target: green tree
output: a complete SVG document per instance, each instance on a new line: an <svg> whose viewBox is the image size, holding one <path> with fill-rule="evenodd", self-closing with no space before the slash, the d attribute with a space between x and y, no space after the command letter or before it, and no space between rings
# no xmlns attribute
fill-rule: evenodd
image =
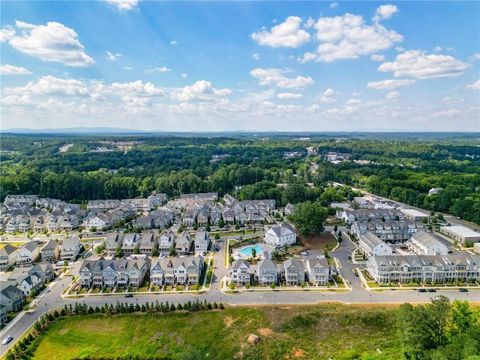
<svg viewBox="0 0 480 360"><path fill-rule="evenodd" d="M328 215L328 210L316 202L304 202L296 205L295 212L289 216L289 220L293 223L300 233L303 236L315 234L320 234L324 229L324 222Z"/></svg>

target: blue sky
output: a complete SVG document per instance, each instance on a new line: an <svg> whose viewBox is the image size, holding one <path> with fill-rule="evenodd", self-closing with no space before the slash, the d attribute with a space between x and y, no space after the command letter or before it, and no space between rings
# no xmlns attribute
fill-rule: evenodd
<svg viewBox="0 0 480 360"><path fill-rule="evenodd" d="M171 2L124 0L101 1L1 1L1 54L2 127L56 128L78 126L102 126L175 131L263 130L318 131L325 130L399 130L480 131L480 2Z"/></svg>

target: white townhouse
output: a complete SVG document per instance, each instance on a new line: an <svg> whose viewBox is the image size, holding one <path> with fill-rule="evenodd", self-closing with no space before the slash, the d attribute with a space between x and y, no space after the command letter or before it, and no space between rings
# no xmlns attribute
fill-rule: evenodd
<svg viewBox="0 0 480 360"><path fill-rule="evenodd" d="M378 237L371 232L367 231L359 236L359 245L363 252L368 256L391 255L393 254L393 250L391 246L387 244Z"/></svg>
<svg viewBox="0 0 480 360"><path fill-rule="evenodd" d="M7 244L2 248L0 248L0 271L4 271L15 264L17 258L18 250L17 248L10 245L11 244Z"/></svg>
<svg viewBox="0 0 480 360"><path fill-rule="evenodd" d="M267 258L263 258L258 264L255 274L256 279L260 285L268 285L277 284L278 280L278 270L276 264L271 260Z"/></svg>
<svg viewBox="0 0 480 360"><path fill-rule="evenodd" d="M269 229L265 234L264 242L269 245L276 247L281 247L287 245L287 246L292 245L296 243L296 234L294 230L291 226L287 225L282 225L278 226L274 226Z"/></svg>
<svg viewBox="0 0 480 360"><path fill-rule="evenodd" d="M81 245L79 237L75 235L65 239L62 244L61 247L61 260L70 261L75 260L79 254L81 249Z"/></svg>
<svg viewBox="0 0 480 360"><path fill-rule="evenodd" d="M168 232L163 233L160 237L158 248L160 254L167 255L170 253L171 249L175 247L175 235L172 231L168 231Z"/></svg>
<svg viewBox="0 0 480 360"><path fill-rule="evenodd" d="M19 265L32 263L35 259L37 259L40 254L40 247L37 241L30 241L21 247L18 251L16 263Z"/></svg>
<svg viewBox="0 0 480 360"><path fill-rule="evenodd" d="M208 232L207 232L203 230L196 231L194 243L195 241L195 254L198 255L205 255L207 252L210 245L210 238Z"/></svg>
<svg viewBox="0 0 480 360"><path fill-rule="evenodd" d="M473 230L464 226L440 226L440 232L445 235L459 242L464 245L468 244L472 244L476 242L480 242L480 233Z"/></svg>
<svg viewBox="0 0 480 360"><path fill-rule="evenodd" d="M414 252L419 255L448 255L448 247L441 242L433 233L429 233L421 231L413 235L407 243L408 247Z"/></svg>
<svg viewBox="0 0 480 360"><path fill-rule="evenodd" d="M239 259L234 261L231 266L229 272L229 278L231 282L238 286L241 285L250 285L251 281L251 276L250 263L243 259Z"/></svg>
<svg viewBox="0 0 480 360"><path fill-rule="evenodd" d="M170 285L194 285L199 283L201 274L204 266L204 259L200 256L187 256L189 257L175 258L167 258L155 260L152 264L150 270L150 283L157 286Z"/></svg>
<svg viewBox="0 0 480 360"><path fill-rule="evenodd" d="M187 231L184 231L183 233L178 236L175 242L175 250L178 255L185 255L189 253L190 253L192 246L192 240L190 236Z"/></svg>
<svg viewBox="0 0 480 360"><path fill-rule="evenodd" d="M330 266L325 258L312 257L305 260L305 268L308 278L308 282L316 286L326 286L331 276Z"/></svg>
<svg viewBox="0 0 480 360"><path fill-rule="evenodd" d="M90 215L84 220L83 224L84 228L91 231L92 229L100 230L107 227L111 225L111 220L108 216L108 215L101 213L97 214Z"/></svg>

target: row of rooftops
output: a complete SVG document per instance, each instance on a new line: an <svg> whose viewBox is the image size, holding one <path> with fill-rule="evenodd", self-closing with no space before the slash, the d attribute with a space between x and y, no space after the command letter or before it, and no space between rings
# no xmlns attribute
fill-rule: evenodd
<svg viewBox="0 0 480 360"><path fill-rule="evenodd" d="M471 267L475 267L477 270L480 269L480 255L474 255L467 253L453 253L455 254L441 255L403 255L373 256L368 259L368 261L371 265L375 265L379 268L383 266L388 267L427 267L431 266L436 267L462 266Z"/></svg>
<svg viewBox="0 0 480 360"><path fill-rule="evenodd" d="M293 267L299 272L304 272L307 265L311 268L319 267L328 268L330 267L327 261L324 257L309 257L305 259L297 258L286 259L282 264L278 264L267 258L262 259L256 266L259 271L266 270L270 270L281 271L285 269ZM253 267L248 260L242 259L238 259L231 264L230 270L237 270L245 266L249 268Z"/></svg>

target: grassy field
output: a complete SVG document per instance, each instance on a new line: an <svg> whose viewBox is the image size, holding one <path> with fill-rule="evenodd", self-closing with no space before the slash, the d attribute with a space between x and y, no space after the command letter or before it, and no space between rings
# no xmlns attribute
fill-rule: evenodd
<svg viewBox="0 0 480 360"><path fill-rule="evenodd" d="M395 326L395 308L342 306L335 303L315 306L253 307L231 308L221 311L188 313L150 314L132 314L109 316L99 314L62 319L52 325L46 333L39 338L39 345L34 354L35 359L45 360L83 358L125 358L137 356L143 359L235 359L360 359L379 360L400 358ZM248 334L257 334L261 340L256 346L247 342Z"/></svg>

